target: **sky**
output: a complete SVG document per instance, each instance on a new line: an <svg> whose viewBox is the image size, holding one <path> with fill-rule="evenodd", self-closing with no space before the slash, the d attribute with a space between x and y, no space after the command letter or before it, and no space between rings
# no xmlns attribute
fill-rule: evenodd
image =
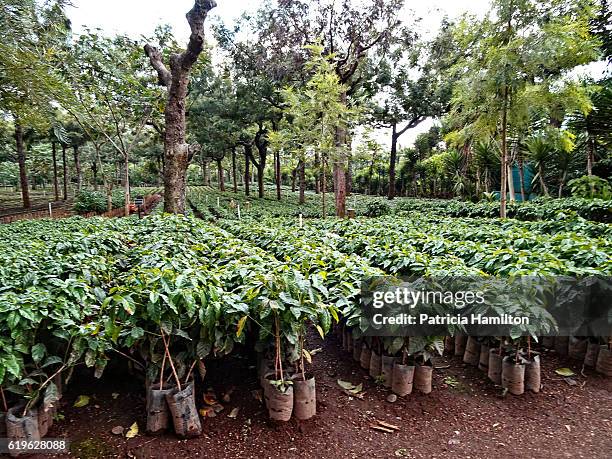
<svg viewBox="0 0 612 459"><path fill-rule="evenodd" d="M107 0L72 0L73 7L68 8L67 13L73 24L73 30L77 33L83 32L86 26L91 29L100 28L106 35L124 34L134 38L152 36L157 25L166 24L171 26L179 43L186 43L189 35L189 28L184 16L193 5L193 0ZM489 8L489 0L405 0L406 7L399 15L408 24L416 17L422 18L420 25L422 33L429 35L435 34L443 17L455 18L466 12L482 17ZM217 0L218 5L210 14L210 21L220 19L229 26L244 13L254 12L265 0ZM435 122L430 119L422 123L414 129L409 130L400 140L400 146L411 146L419 133L426 132ZM390 133L378 130L375 134L375 139L388 147Z"/></svg>
<svg viewBox="0 0 612 459"><path fill-rule="evenodd" d="M91 29L100 28L106 35L125 34L134 38L152 36L157 24L170 24L179 43L186 43L189 35L189 28L184 15L193 5L193 0L174 0L170 2L166 0L72 0L73 7L69 7L67 13L73 24L73 30L77 33L83 32L87 26ZM406 0L406 7L401 13L402 19L409 24L415 16L422 18L420 26L425 34L436 34L441 20L445 15L451 18L457 17L466 11L482 17L488 9L489 0ZM218 18L229 26L244 13L254 12L265 0L217 0L218 5L209 15L211 22ZM426 132L435 122L430 119L403 134L398 146L411 146L419 133ZM373 133L373 138L383 145L389 146L391 133L386 130L378 130Z"/></svg>

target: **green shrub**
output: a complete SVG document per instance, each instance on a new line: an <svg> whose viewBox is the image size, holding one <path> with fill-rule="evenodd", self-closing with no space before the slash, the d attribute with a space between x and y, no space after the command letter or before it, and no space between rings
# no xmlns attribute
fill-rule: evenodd
<svg viewBox="0 0 612 459"><path fill-rule="evenodd" d="M364 215L371 217L376 217L385 215L390 214L391 208L387 201L383 199L375 199L366 204Z"/></svg>
<svg viewBox="0 0 612 459"><path fill-rule="evenodd" d="M612 199L612 188L607 180L594 175L592 176L584 176L570 181L568 184L571 190L573 197L589 199Z"/></svg>
<svg viewBox="0 0 612 459"><path fill-rule="evenodd" d="M105 192L101 191L84 190L76 194L73 206L73 210L79 213L100 212L105 212L108 210L107 205L107 196ZM112 194L112 207L115 208L122 207L125 202L123 190L115 190Z"/></svg>

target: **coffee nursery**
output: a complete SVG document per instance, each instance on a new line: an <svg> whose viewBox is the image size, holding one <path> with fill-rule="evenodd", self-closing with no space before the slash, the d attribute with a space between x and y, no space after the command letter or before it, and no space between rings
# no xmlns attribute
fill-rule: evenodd
<svg viewBox="0 0 612 459"><path fill-rule="evenodd" d="M235 206L217 207L216 193L193 188L188 198L198 216L211 215L209 221L194 217L154 215L143 219L82 219L26 221L0 227L0 290L2 436L15 439L44 439L73 380L88 367L99 379L110 362L123 361L141 381L146 399L146 430L150 435L170 431L183 438L202 435L203 421L219 407L214 395L205 391L208 362L238 353L252 359L271 421L307 420L316 415L316 376L308 369L314 358L307 343L310 330L324 337L333 331L342 347L371 378L402 398L414 390L426 394L432 391L433 356L447 352L480 369L495 384L515 395L540 391L540 345L555 349L560 356L579 360L603 374L612 375L611 343L596 337L536 337L542 331L526 328L513 337L467 337L459 327L449 327L445 336L413 337L362 336L363 316L359 298L362 279L384 275L436 275L442 273L487 276L542 273L567 274L607 274L612 267L607 225L577 218L575 225L588 227L592 236L581 236L568 230L568 222L529 222L445 217L430 211L405 217L399 205L393 216L361 217L354 220L311 219L299 225L290 206L283 208L287 216L270 217L265 207L244 211L239 219ZM505 249L489 249L503 242ZM223 210L223 218L211 216Z"/></svg>
<svg viewBox="0 0 612 459"><path fill-rule="evenodd" d="M0 455L41 457L300 458L611 457L612 378L612 102L610 6L607 0L491 0L484 2L408 2L396 0L167 1L0 0ZM450 293L451 301L375 302L405 286ZM465 279L487 292L489 300L460 310L470 288L462 288ZM422 322L419 331L400 321L412 307ZM456 318L467 311L486 322L475 327ZM507 319L505 329L487 321L492 317ZM372 314L385 309L383 326Z"/></svg>

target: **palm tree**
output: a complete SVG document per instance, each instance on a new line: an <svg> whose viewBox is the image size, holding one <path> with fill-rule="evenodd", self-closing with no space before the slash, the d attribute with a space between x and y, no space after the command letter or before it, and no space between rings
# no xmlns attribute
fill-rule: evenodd
<svg viewBox="0 0 612 459"><path fill-rule="evenodd" d="M474 152L474 159L477 169L477 185L480 189L480 174L484 173L484 191L489 194L491 187L491 173L499 168L500 161L499 150L493 142L490 139L485 141L482 140L475 143L473 148Z"/></svg>
<svg viewBox="0 0 612 459"><path fill-rule="evenodd" d="M524 148L527 158L534 163L537 173L533 180L539 179L541 188L544 195L549 196L549 192L544 179L544 166L548 160L550 160L554 152L554 147L549 138L543 133L534 134L525 141Z"/></svg>
<svg viewBox="0 0 612 459"><path fill-rule="evenodd" d="M609 147L612 143L612 78L601 83L601 88L592 94L593 109L586 115L582 112L577 111L569 116L568 127L575 133L579 135L579 146L585 146L587 159L587 174L592 176L592 169L595 161L598 146Z"/></svg>

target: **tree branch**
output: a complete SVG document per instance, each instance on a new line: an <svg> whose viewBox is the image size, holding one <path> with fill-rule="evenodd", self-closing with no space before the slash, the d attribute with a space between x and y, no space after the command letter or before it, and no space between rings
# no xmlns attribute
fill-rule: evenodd
<svg viewBox="0 0 612 459"><path fill-rule="evenodd" d="M144 49L145 53L149 59L152 66L157 72L158 76L158 84L161 86L170 87L172 80L171 72L167 69L162 60L162 55L161 51L157 48L149 44L145 44Z"/></svg>
<svg viewBox="0 0 612 459"><path fill-rule="evenodd" d="M191 33L188 45L186 51L181 54L180 60L182 68L186 70L190 69L197 60L203 49L204 43L204 22L209 11L218 5L215 0L195 0L194 7L187 13L186 17L191 29Z"/></svg>

